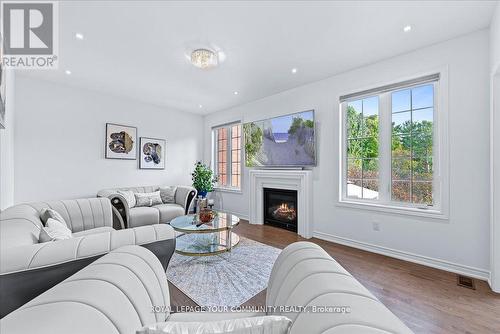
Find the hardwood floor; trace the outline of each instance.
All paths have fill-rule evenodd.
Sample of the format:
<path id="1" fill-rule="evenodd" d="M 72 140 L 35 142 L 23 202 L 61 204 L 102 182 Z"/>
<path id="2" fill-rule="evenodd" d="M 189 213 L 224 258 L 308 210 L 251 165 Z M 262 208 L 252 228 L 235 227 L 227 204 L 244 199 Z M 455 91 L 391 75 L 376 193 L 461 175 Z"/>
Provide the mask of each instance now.
<path id="1" fill-rule="evenodd" d="M 500 333 L 500 294 L 493 293 L 486 282 L 475 279 L 476 291 L 457 286 L 457 279 L 455 274 L 400 260 L 313 238 L 309 240 L 321 246 L 365 286 L 416 333 L 470 333 L 479 334 Z M 284 248 L 289 244 L 303 239 L 294 233 L 268 226 L 251 225 L 244 221 L 234 231 L 241 236 L 279 248 Z M 197 306 L 194 302 L 170 283 L 171 301 L 173 306 Z M 265 292 L 264 290 L 243 305 L 265 305 Z"/>

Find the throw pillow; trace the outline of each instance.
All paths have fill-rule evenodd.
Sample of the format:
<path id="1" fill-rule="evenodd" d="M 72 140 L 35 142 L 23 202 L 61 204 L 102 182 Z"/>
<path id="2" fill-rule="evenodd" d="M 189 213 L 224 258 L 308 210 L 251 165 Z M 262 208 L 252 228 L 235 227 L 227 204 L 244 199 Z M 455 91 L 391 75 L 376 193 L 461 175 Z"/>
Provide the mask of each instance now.
<path id="1" fill-rule="evenodd" d="M 51 218 L 49 218 L 47 222 L 47 226 L 41 228 L 39 236 L 39 242 L 41 243 L 50 241 L 54 241 L 68 239 L 72 237 L 71 230 L 65 225 L 59 221 Z"/>
<path id="2" fill-rule="evenodd" d="M 62 223 L 67 227 L 68 226 L 63 217 L 56 211 L 52 209 L 48 208 L 43 208 L 40 212 L 40 218 L 44 226 L 47 226 L 47 223 L 49 219 L 53 219 L 58 221 Z"/>
<path id="3" fill-rule="evenodd" d="M 161 196 L 160 195 L 160 191 L 155 191 L 157 192 L 147 193 L 135 193 L 136 205 L 136 207 L 149 207 L 155 205 L 162 204 Z"/>
<path id="4" fill-rule="evenodd" d="M 163 203 L 175 203 L 175 195 L 177 187 L 175 186 L 165 186 L 167 187 L 162 187 L 158 190 L 160 190 L 160 195 Z"/>
<path id="5" fill-rule="evenodd" d="M 196 322 L 179 322 L 169 321 L 146 326 L 138 330 L 135 334 L 211 334 L 215 333 L 222 334 L 287 334 L 291 325 L 291 320 L 283 316 L 263 316 L 259 317 L 252 317 L 218 321 Z"/>
<path id="6" fill-rule="evenodd" d="M 136 201 L 135 196 L 133 191 L 129 190 L 118 190 L 117 193 L 124 197 L 127 203 L 129 208 L 132 208 L 136 206 Z"/>

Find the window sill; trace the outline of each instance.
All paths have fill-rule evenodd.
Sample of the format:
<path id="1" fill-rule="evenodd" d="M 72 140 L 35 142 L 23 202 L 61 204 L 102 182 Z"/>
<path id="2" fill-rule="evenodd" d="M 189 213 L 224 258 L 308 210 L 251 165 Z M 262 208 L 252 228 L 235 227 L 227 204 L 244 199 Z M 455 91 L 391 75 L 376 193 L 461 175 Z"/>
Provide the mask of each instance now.
<path id="1" fill-rule="evenodd" d="M 214 190 L 216 192 L 223 192 L 239 194 L 243 194 L 242 190 L 239 188 L 220 187 L 219 187 L 215 187 Z"/>
<path id="2" fill-rule="evenodd" d="M 405 216 L 413 216 L 422 217 L 441 220 L 447 220 L 449 219 L 448 215 L 438 210 L 428 209 L 423 209 L 412 207 L 405 207 L 388 205 L 355 201 L 345 200 L 337 201 L 337 205 L 341 207 L 366 210 L 375 211 L 383 213 L 395 214 Z"/>

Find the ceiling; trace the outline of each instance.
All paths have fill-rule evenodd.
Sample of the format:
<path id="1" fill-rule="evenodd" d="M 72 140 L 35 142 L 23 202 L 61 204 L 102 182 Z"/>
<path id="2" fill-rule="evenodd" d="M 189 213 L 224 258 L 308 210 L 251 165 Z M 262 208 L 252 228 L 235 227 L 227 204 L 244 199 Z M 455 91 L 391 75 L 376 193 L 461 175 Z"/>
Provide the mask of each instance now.
<path id="1" fill-rule="evenodd" d="M 209 1 L 190 2 L 150 1 L 63 1 L 59 7 L 60 61 L 58 71 L 31 71 L 23 74 L 119 96 L 123 96 L 153 104 L 184 111 L 205 114 L 248 102 L 358 67 L 471 32 L 488 27 L 496 1 L 277 1 L 273 2 Z M 216 69 L 202 70 L 191 65 L 186 58 L 186 53 L 199 46 L 219 47 L 226 55 L 225 61 Z M 413 26 L 410 32 L 402 32 L 405 25 Z M 84 35 L 83 41 L 75 38 L 76 32 Z M 67 76 L 64 70 L 69 70 L 73 73 Z M 297 68 L 297 73 L 292 73 L 291 68 Z"/>

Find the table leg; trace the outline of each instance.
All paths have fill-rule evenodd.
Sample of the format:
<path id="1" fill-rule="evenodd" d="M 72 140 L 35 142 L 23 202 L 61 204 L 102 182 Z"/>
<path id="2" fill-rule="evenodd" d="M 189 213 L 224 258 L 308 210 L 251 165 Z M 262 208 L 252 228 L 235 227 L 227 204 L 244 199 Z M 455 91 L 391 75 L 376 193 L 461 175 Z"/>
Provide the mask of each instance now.
<path id="1" fill-rule="evenodd" d="M 227 230 L 226 243 L 226 248 L 228 252 L 230 252 L 232 248 L 232 243 L 231 236 L 232 238 L 232 233 L 231 229 L 229 229 Z"/>

